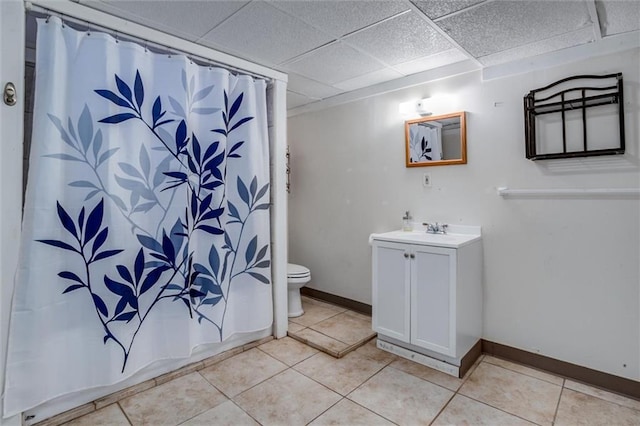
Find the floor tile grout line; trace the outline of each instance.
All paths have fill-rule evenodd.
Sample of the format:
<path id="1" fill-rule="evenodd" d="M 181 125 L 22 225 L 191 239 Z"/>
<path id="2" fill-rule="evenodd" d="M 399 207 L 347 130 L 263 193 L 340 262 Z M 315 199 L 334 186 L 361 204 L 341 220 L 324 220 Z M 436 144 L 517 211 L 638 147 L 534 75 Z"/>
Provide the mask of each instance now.
<path id="1" fill-rule="evenodd" d="M 353 400 L 345 396 L 344 400 L 345 399 L 351 402 L 368 411 L 386 420 L 395 425 L 399 424 L 395 422 L 381 414 L 376 412 L 371 409 L 367 407 L 362 405 L 356 401 Z"/>
<path id="2" fill-rule="evenodd" d="M 542 378 L 534 376 L 534 375 L 519 371 L 497 364 L 487 361 L 488 364 L 506 369 L 516 373 L 522 374 L 557 386 L 583 394 L 597 398 L 606 402 L 612 403 L 622 407 L 628 408 L 636 411 L 640 411 L 640 409 L 638 409 L 612 401 L 608 400 L 604 398 L 581 391 L 573 389 L 565 385 L 567 381 L 572 381 L 616 396 L 634 401 L 640 401 L 623 394 L 618 394 L 607 389 L 601 388 L 585 383 L 579 381 L 570 377 L 563 376 L 546 371 L 547 370 L 537 369 L 527 365 L 508 360 L 506 360 L 490 355 L 495 358 L 502 360 L 549 375 L 558 378 L 562 380 L 562 385 L 558 385 L 558 384 Z"/>
<path id="3" fill-rule="evenodd" d="M 465 397 L 481 404 L 492 408 L 514 417 L 516 417 L 532 424 L 539 425 L 539 423 L 529 419 L 525 418 L 520 415 L 513 413 L 507 411 L 503 409 L 490 404 L 489 403 L 475 398 L 464 393 L 460 392 L 465 384 L 471 377 L 475 372 L 480 365 L 485 362 L 491 365 L 496 365 L 485 361 L 484 356 L 483 359 L 477 364 L 473 370 L 463 382 L 460 386 L 455 392 L 455 395 L 459 395 Z M 513 372 L 513 370 L 508 370 Z"/>
<path id="4" fill-rule="evenodd" d="M 290 319 L 293 322 L 306 328 L 310 328 L 315 325 L 319 324 L 319 323 L 331 318 L 332 318 L 344 312 L 336 312 L 338 313 L 334 313 L 334 314 L 320 320 L 309 325 L 302 324 Z M 305 315 L 304 314 L 300 316 L 301 317 Z M 299 317 L 295 317 L 298 318 L 300 318 Z"/>
<path id="5" fill-rule="evenodd" d="M 314 329 L 311 327 L 307 327 L 318 333 L 337 341 L 343 343 L 347 345 L 347 348 L 343 349 L 345 350 L 348 348 L 349 348 L 360 343 L 362 339 L 361 338 L 358 342 L 352 343 L 345 342 L 337 338 L 324 333 L 324 332 Z M 369 341 L 367 339 L 367 341 L 365 343 Z"/>
<path id="6" fill-rule="evenodd" d="M 556 377 L 563 380 L 563 384 L 566 378 L 546 371 L 545 370 L 541 370 L 531 367 L 527 365 L 517 363 L 512 361 L 504 360 L 501 358 L 495 358 L 512 363 L 516 365 L 536 371 L 551 376 Z M 496 366 L 500 367 L 531 377 L 553 384 L 557 385 L 558 384 L 545 379 L 535 376 L 531 374 L 509 368 L 509 367 L 497 364 L 487 361 L 487 363 Z"/>
<path id="7" fill-rule="evenodd" d="M 434 418 L 430 424 L 432 424 L 437 419 L 456 396 L 458 395 L 465 397 L 481 404 L 492 408 L 514 417 L 516 417 L 533 424 L 538 424 L 531 420 L 530 420 L 487 403 L 479 400 L 460 392 L 465 383 L 468 381 L 475 371 L 484 360 L 484 357 L 478 364 L 474 366 L 472 370 L 468 373 L 456 390 L 452 390 L 446 387 L 427 379 L 414 375 L 413 374 L 399 369 L 395 367 L 390 367 L 407 374 L 408 374 L 414 377 L 440 387 L 454 393 L 451 397 Z"/>
<path id="8" fill-rule="evenodd" d="M 209 381 L 199 372 L 203 370 L 202 369 L 192 372 L 197 373 L 213 388 L 217 391 L 224 397 L 226 398 L 224 401 L 206 409 L 203 411 L 198 413 L 191 417 L 180 422 L 175 426 L 179 426 L 199 416 L 212 409 L 217 407 L 226 402 L 231 400 L 222 390 L 217 388 L 214 384 Z M 178 377 L 166 383 L 168 383 L 180 377 Z M 132 421 L 130 425 L 133 425 Z M 184 376 L 179 376 L 182 377 Z"/>
<path id="9" fill-rule="evenodd" d="M 557 417 L 559 410 L 560 405 L 562 398 L 562 396 L 565 390 L 564 384 L 566 380 L 563 379 L 563 385 L 560 394 L 559 394 L 557 403 L 552 422 L 552 426 L 553 425 L 556 423 Z"/>
<path id="10" fill-rule="evenodd" d="M 489 362 L 485 362 L 488 364 L 497 367 L 501 368 L 508 371 L 526 376 L 552 385 L 557 386 L 562 388 L 564 385 L 564 378 L 559 376 L 554 376 L 563 380 L 563 384 L 561 385 L 549 381 L 538 377 L 533 376 L 529 374 L 511 369 L 507 367 L 495 364 Z"/>
<path id="11" fill-rule="evenodd" d="M 563 385 L 563 389 L 565 389 L 585 395 L 598 399 L 605 402 L 617 405 L 621 407 L 629 409 L 640 412 L 640 407 L 636 408 L 625 405 L 618 402 L 611 401 L 599 396 L 595 395 L 566 386 L 566 381 L 570 380 L 588 387 L 604 392 L 608 393 L 617 397 L 624 398 L 636 402 L 640 402 L 640 401 L 629 397 L 625 395 L 615 393 L 605 389 L 598 388 L 594 386 L 579 382 L 568 378 L 564 378 Z"/>
<path id="12" fill-rule="evenodd" d="M 125 417 L 130 426 L 133 426 L 133 423 L 129 417 L 129 416 L 125 410 L 120 404 L 120 401 L 116 401 L 115 403 L 121 411 Z M 102 407 L 105 408 L 107 407 Z"/>
<path id="13" fill-rule="evenodd" d="M 262 425 L 262 423 L 258 421 L 258 420 L 245 410 L 233 400 L 231 399 L 227 400 L 229 401 L 241 410 L 257 423 L 258 425 Z"/>
<path id="14" fill-rule="evenodd" d="M 388 363 L 379 369 L 362 383 L 352 390 L 345 395 L 343 395 L 336 391 L 330 388 L 324 384 L 307 375 L 303 372 L 291 367 L 293 370 L 321 385 L 331 391 L 339 395 L 344 398 L 345 398 L 367 382 L 381 371 L 388 366 Z M 362 356 L 371 361 L 376 361 L 368 357 Z M 324 353 L 325 352 L 320 352 L 313 355 L 314 357 L 320 353 Z M 341 359 L 333 357 L 337 360 Z M 306 358 L 308 359 L 312 357 Z"/>
<path id="15" fill-rule="evenodd" d="M 201 370 L 199 370 L 195 372 L 197 373 L 209 384 L 227 398 L 230 399 L 232 398 L 227 395 L 227 394 L 217 387 L 206 378 L 201 372 Z"/>
<path id="16" fill-rule="evenodd" d="M 362 405 L 350 398 L 348 397 L 351 395 L 363 386 L 368 382 L 372 380 L 372 379 L 383 371 L 389 364 L 388 365 L 382 368 L 362 383 L 346 395 L 343 397 L 354 403 L 381 417 L 387 420 L 396 425 L 397 425 L 397 423 L 379 413 L 376 412 Z"/>
<path id="17" fill-rule="evenodd" d="M 299 341 L 288 336 L 286 336 L 297 342 L 309 347 L 310 348 L 316 351 L 317 352 L 312 353 L 304 358 L 298 361 L 291 365 L 287 364 L 284 360 L 279 359 L 276 357 L 263 350 L 258 346 L 257 349 L 261 350 L 264 353 L 274 358 L 284 364 L 289 368 L 291 368 L 310 358 L 320 352 L 319 350 Z"/>
<path id="18" fill-rule="evenodd" d="M 322 386 L 328 390 L 338 395 L 342 398 L 346 398 L 346 395 L 343 395 L 335 390 L 332 389 L 326 385 L 318 381 L 312 377 L 299 370 L 292 367 L 291 368 L 292 370 L 296 372 Z M 318 354 L 314 354 L 314 356 L 316 355 Z"/>
<path id="19" fill-rule="evenodd" d="M 335 393 L 345 398 L 354 391 L 372 378 L 389 365 L 389 363 L 386 363 L 380 367 L 380 368 L 363 382 L 355 388 L 344 395 L 335 390 L 330 388 L 322 383 L 304 373 L 304 372 L 292 367 L 291 368 L 295 371 L 310 379 L 323 386 Z M 373 362 L 377 362 L 384 363 L 381 361 L 377 361 L 367 356 L 361 355 L 361 356 L 369 361 Z M 319 352 L 311 356 L 315 356 L 324 352 Z M 338 360 L 342 358 L 337 358 L 333 357 Z M 308 357 L 307 359 L 312 358 Z"/>
<path id="20" fill-rule="evenodd" d="M 349 308 L 345 308 L 339 305 L 334 304 L 326 301 L 307 296 L 301 296 L 301 300 L 304 301 L 308 301 L 308 303 L 313 304 L 317 306 L 321 306 L 321 307 L 325 305 L 331 306 L 333 308 L 337 309 L 341 309 L 344 311 L 350 310 Z"/>
<path id="21" fill-rule="evenodd" d="M 449 404 L 454 397 L 458 394 L 458 391 L 462 386 L 466 380 L 463 380 L 463 384 L 462 382 L 455 391 L 448 388 L 432 381 L 415 375 L 411 373 L 407 372 L 395 367 L 391 366 L 392 362 L 386 366 L 405 374 L 407 374 L 415 378 L 419 379 L 428 383 L 439 387 L 447 391 L 452 392 L 452 394 L 445 404 L 441 408 L 436 415 L 429 424 L 431 425 L 438 417 L 444 410 Z M 431 368 L 426 366 L 425 366 L 427 368 Z M 414 362 L 414 361 L 408 360 Z"/>
<path id="22" fill-rule="evenodd" d="M 347 345 L 347 347 L 340 351 L 336 351 L 337 357 L 335 358 L 340 358 L 346 355 L 364 344 L 368 343 L 368 340 L 363 343 L 360 341 L 353 343 L 349 343 L 342 340 L 338 338 L 325 333 L 319 330 L 314 329 L 313 327 L 323 322 L 342 314 L 351 313 L 361 314 L 346 308 L 345 308 L 322 301 L 320 303 L 334 307 L 342 309 L 342 311 L 338 312 L 330 316 L 307 326 L 296 322 L 294 319 L 293 323 L 297 324 L 336 341 Z M 324 307 L 320 304 L 318 304 L 311 298 L 307 298 L 309 301 L 307 303 L 321 307 Z M 328 348 L 322 347 L 320 350 L 328 353 Z M 296 332 L 291 332 L 291 336 L 295 338 L 299 336 L 294 336 Z M 302 337 L 298 337 L 301 339 L 308 340 Z M 340 355 L 341 353 L 345 353 L 341 356 Z M 329 354 L 333 356 L 330 352 Z M 371 337 L 374 338 L 375 336 Z"/>
<path id="23" fill-rule="evenodd" d="M 458 395 L 469 399 L 473 401 L 494 409 L 513 417 L 515 417 L 532 424 L 536 425 L 541 426 L 540 424 L 535 421 L 528 419 L 517 414 L 512 413 L 503 409 L 490 404 L 484 401 L 482 401 L 468 395 L 461 393 L 457 392 L 454 396 Z"/>
<path id="24" fill-rule="evenodd" d="M 441 408 L 431 421 L 430 423 L 429 421 L 429 425 L 432 425 L 436 420 L 442 413 L 450 403 L 457 394 L 457 391 L 455 391 L 450 397 L 447 401 Z"/>
<path id="25" fill-rule="evenodd" d="M 283 364 L 286 368 L 277 372 L 274 374 L 268 377 L 253 385 L 239 393 L 233 396 L 229 396 L 224 392 L 220 389 L 219 389 L 212 383 L 208 380 L 201 374 L 202 377 L 210 384 L 219 391 L 230 400 L 244 393 L 249 390 L 270 379 L 282 373 L 291 368 L 285 363 L 275 358 L 268 354 L 263 351 L 259 351 L 273 359 L 279 363 Z M 258 349 L 258 347 L 255 347 L 248 350 L 254 349 Z M 230 359 L 236 357 L 234 356 L 227 359 Z M 248 352 L 249 351 L 244 351 L 240 353 Z M 225 359 L 219 363 L 226 361 Z M 201 371 L 195 371 L 199 373 Z M 213 365 L 220 364 L 218 363 Z"/>
<path id="26" fill-rule="evenodd" d="M 434 385 L 451 392 L 457 392 L 457 390 L 455 391 L 440 384 L 425 378 L 417 376 L 413 374 L 396 367 L 393 367 L 391 362 L 388 366 L 393 369 L 406 374 L 411 375 L 411 376 Z M 459 389 L 462 385 L 462 384 L 457 388 Z M 409 361 L 414 362 L 416 361 L 413 361 L 409 360 Z M 432 367 L 429 367 L 425 366 L 425 367 L 430 368 Z M 436 370 L 434 371 L 438 371 L 440 370 Z M 447 373 L 442 373 L 445 374 Z"/>
<path id="27" fill-rule="evenodd" d="M 344 396 L 340 395 L 341 397 L 338 401 L 331 405 L 319 414 L 306 423 L 304 424 L 307 425 L 308 425 L 317 419 L 328 411 L 335 406 L 345 399 L 346 399 Z"/>
<path id="28" fill-rule="evenodd" d="M 305 327 L 312 330 L 315 332 L 324 336 L 345 344 L 348 345 L 351 345 L 346 342 L 344 342 L 334 337 L 328 335 L 322 332 L 312 328 L 312 326 L 308 326 L 310 327 Z"/>

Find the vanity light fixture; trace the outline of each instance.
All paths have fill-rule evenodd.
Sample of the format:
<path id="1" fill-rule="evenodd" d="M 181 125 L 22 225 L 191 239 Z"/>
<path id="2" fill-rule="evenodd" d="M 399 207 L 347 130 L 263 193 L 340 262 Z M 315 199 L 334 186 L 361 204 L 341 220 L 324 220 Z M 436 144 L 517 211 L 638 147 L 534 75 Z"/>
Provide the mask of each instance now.
<path id="1" fill-rule="evenodd" d="M 399 108 L 400 115 L 409 119 L 429 116 L 433 114 L 443 114 L 458 110 L 460 106 L 458 103 L 458 96 L 450 93 L 437 93 L 426 98 L 400 103 Z"/>
<path id="2" fill-rule="evenodd" d="M 431 106 L 430 98 L 425 98 L 423 99 L 417 100 L 400 103 L 399 107 L 399 111 L 400 115 L 405 116 L 428 116 L 433 114 L 430 110 Z"/>

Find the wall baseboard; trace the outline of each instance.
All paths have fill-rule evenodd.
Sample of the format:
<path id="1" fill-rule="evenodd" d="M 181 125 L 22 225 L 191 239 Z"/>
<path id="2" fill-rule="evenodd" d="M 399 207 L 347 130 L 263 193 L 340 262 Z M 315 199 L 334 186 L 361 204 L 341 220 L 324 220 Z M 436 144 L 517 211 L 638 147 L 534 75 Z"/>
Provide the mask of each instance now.
<path id="1" fill-rule="evenodd" d="M 372 315 L 372 306 L 367 304 L 346 298 L 321 291 L 305 287 L 301 287 L 301 293 L 302 295 L 317 299 L 359 312 L 368 315 Z"/>
<path id="2" fill-rule="evenodd" d="M 640 383 L 636 381 L 563 361 L 501 344 L 482 339 L 480 352 L 545 371 L 563 377 L 590 385 L 625 396 L 640 400 Z M 302 287 L 301 294 L 359 312 L 371 315 L 372 311 L 371 305 L 310 288 Z M 480 345 L 475 345 L 471 352 L 475 352 L 468 359 L 472 364 L 479 355 Z M 464 370 L 468 369 L 471 365 L 465 365 Z"/>
<path id="3" fill-rule="evenodd" d="M 636 381 L 563 361 L 501 344 L 482 339 L 482 352 L 496 357 L 526 365 L 531 367 L 549 372 L 553 374 L 577 381 L 629 397 L 640 400 L 640 383 Z"/>

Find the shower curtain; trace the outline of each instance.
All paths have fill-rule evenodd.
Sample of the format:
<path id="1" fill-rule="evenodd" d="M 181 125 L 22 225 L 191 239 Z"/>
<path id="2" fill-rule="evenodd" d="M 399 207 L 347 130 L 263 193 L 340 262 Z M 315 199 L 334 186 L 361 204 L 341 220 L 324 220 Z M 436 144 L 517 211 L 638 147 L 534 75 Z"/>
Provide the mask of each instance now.
<path id="1" fill-rule="evenodd" d="M 35 110 L 30 164 L 23 223 L 21 252 L 11 319 L 5 391 L 4 415 L 12 415 L 62 395 L 120 382 L 154 361 L 188 357 L 197 345 L 222 342 L 235 335 L 269 329 L 272 323 L 269 202 L 269 169 L 265 81 L 231 73 L 226 70 L 196 65 L 185 57 L 151 53 L 145 48 L 101 33 L 76 31 L 55 18 L 38 21 Z"/>

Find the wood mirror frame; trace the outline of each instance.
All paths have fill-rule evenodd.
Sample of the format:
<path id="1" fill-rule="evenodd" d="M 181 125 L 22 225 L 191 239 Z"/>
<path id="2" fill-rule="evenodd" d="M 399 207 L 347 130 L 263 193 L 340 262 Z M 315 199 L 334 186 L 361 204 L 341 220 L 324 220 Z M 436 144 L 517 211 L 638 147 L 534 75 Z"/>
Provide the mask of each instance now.
<path id="1" fill-rule="evenodd" d="M 466 141 L 466 113 L 462 111 L 443 115 L 426 117 L 405 121 L 405 137 L 406 167 L 416 167 L 461 164 L 467 164 Z"/>

